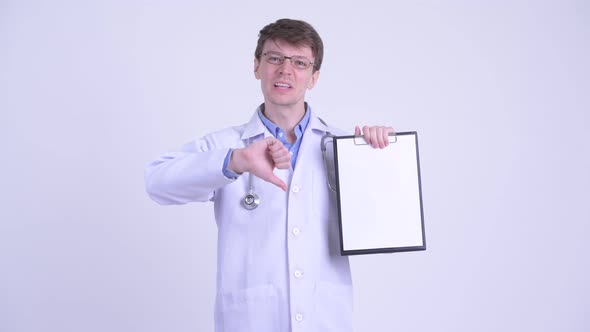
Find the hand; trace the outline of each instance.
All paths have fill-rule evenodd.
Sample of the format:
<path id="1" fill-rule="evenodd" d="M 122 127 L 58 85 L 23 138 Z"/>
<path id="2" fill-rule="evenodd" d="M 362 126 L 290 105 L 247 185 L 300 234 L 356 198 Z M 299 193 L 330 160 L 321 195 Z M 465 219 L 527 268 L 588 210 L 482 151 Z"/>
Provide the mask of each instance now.
<path id="1" fill-rule="evenodd" d="M 278 186 L 285 191 L 287 190 L 287 185 L 273 173 L 274 168 L 285 169 L 289 169 L 291 156 L 288 150 L 278 139 L 271 137 L 264 138 L 266 139 L 259 140 L 242 149 L 235 149 L 232 154 L 228 167 L 231 170 L 239 174 L 245 172 L 249 172 L 253 175 Z"/>
<path id="2" fill-rule="evenodd" d="M 363 136 L 366 142 L 374 148 L 383 148 L 389 145 L 389 134 L 395 132 L 392 127 L 376 126 L 368 127 L 370 126 L 364 126 L 362 129 L 362 134 L 359 126 L 355 126 L 355 136 Z"/>

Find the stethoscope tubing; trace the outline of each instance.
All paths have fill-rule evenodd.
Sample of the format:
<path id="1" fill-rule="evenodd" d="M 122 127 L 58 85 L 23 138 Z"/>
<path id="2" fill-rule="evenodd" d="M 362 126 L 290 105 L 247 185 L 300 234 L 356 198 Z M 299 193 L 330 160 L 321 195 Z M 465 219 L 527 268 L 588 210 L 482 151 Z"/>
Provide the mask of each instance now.
<path id="1" fill-rule="evenodd" d="M 242 199 L 241 203 L 244 208 L 248 210 L 253 210 L 257 208 L 260 204 L 260 197 L 254 191 L 253 179 L 253 175 L 249 172 L 248 186 L 248 190 Z M 328 165 L 326 157 L 326 139 L 335 137 L 328 131 L 322 138 L 321 143 L 321 147 L 322 155 L 324 163 L 324 167 L 326 168 L 326 173 L 328 170 Z M 336 192 L 337 188 L 331 184 L 328 178 L 327 180 L 327 184 L 330 190 Z"/>

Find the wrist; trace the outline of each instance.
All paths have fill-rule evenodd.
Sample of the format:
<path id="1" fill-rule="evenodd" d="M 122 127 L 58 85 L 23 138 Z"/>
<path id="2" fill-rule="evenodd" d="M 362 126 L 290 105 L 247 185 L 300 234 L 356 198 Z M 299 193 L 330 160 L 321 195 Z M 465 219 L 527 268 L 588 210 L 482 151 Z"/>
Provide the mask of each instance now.
<path id="1" fill-rule="evenodd" d="M 241 174 L 247 171 L 246 166 L 245 168 L 243 154 L 243 149 L 234 149 L 231 154 L 229 163 L 227 168 L 232 171 L 238 174 Z"/>

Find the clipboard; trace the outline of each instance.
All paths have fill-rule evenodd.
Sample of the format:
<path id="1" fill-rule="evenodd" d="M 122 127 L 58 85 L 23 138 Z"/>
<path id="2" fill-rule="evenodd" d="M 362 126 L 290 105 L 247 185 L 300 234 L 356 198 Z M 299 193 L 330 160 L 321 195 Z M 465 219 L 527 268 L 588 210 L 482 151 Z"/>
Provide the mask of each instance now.
<path id="1" fill-rule="evenodd" d="M 426 250 L 422 196 L 417 132 L 400 132 L 390 136 L 390 145 L 383 149 L 376 149 L 367 144 L 362 137 L 350 136 L 333 136 L 333 143 L 338 213 L 340 232 L 340 245 L 341 255 L 350 255 L 384 253 Z"/>

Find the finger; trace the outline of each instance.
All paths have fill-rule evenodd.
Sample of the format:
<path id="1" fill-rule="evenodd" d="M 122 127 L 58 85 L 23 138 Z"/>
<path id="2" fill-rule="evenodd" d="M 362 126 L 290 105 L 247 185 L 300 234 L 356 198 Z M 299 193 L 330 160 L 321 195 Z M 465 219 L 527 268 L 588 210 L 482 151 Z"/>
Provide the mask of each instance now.
<path id="1" fill-rule="evenodd" d="M 380 127 L 380 133 L 382 144 L 381 148 L 384 148 L 388 146 L 389 144 L 389 140 L 388 133 L 386 127 Z"/>
<path id="2" fill-rule="evenodd" d="M 386 146 L 388 141 L 386 132 L 384 129 L 384 127 L 376 127 L 375 129 L 377 141 L 378 141 L 378 147 L 382 149 Z"/>
<path id="3" fill-rule="evenodd" d="M 267 143 L 268 150 L 272 152 L 275 152 L 281 149 L 281 148 L 285 148 L 283 144 L 278 139 L 271 137 L 269 137 L 265 139 Z"/>
<path id="4" fill-rule="evenodd" d="M 284 191 L 286 192 L 287 190 L 287 186 L 285 182 L 284 182 L 274 174 L 272 174 L 265 180 L 279 187 Z"/>
<path id="5" fill-rule="evenodd" d="M 394 133 L 394 131 L 392 127 L 383 127 L 383 135 L 386 148 L 388 145 L 389 147 L 390 141 L 390 134 Z"/>
<path id="6" fill-rule="evenodd" d="M 385 127 L 384 130 L 384 134 L 386 145 L 387 147 L 390 143 L 390 139 L 389 137 L 391 134 L 395 134 L 395 130 L 391 127 Z"/>
<path id="7" fill-rule="evenodd" d="M 274 163 L 275 167 L 283 169 L 288 168 L 291 163 L 291 157 L 290 153 L 286 152 L 288 153 L 283 153 L 272 157 L 273 165 Z"/>
<path id="8" fill-rule="evenodd" d="M 275 150 L 271 150 L 269 151 L 271 156 L 274 158 L 278 158 L 284 156 L 289 156 L 290 154 L 288 149 L 284 146 L 281 147 Z M 276 146 L 276 144 L 272 146 Z"/>
<path id="9" fill-rule="evenodd" d="M 361 131 L 359 126 L 357 126 L 359 125 L 355 126 L 355 134 L 353 135 L 357 136 L 361 136 Z"/>
<path id="10" fill-rule="evenodd" d="M 290 162 L 291 158 L 290 154 L 288 152 L 286 155 L 282 155 L 275 157 L 273 157 L 273 162 L 276 164 L 281 163 Z"/>
<path id="11" fill-rule="evenodd" d="M 275 163 L 275 167 L 279 169 L 286 169 L 290 168 L 291 164 L 290 161 L 283 161 L 285 162 L 281 162 Z"/>
<path id="12" fill-rule="evenodd" d="M 289 151 L 284 147 L 283 147 L 277 151 L 273 152 L 270 152 L 270 156 L 275 167 L 281 169 L 285 169 L 289 168 L 292 156 L 291 155 Z"/>
<path id="13" fill-rule="evenodd" d="M 365 125 L 362 129 L 363 135 L 364 138 L 367 144 L 372 145 L 371 135 L 370 131 L 371 133 L 370 127 L 369 127 Z"/>
<path id="14" fill-rule="evenodd" d="M 380 144 L 379 140 L 380 138 L 378 134 L 377 129 L 376 127 L 373 127 L 369 128 L 369 134 L 371 138 L 371 145 L 373 148 L 377 148 L 381 145 Z"/>
<path id="15" fill-rule="evenodd" d="M 287 158 L 291 155 L 289 151 L 285 148 L 283 148 L 277 151 L 273 152 L 271 152 L 269 151 L 270 156 L 274 158 L 280 158 L 287 157 Z"/>

